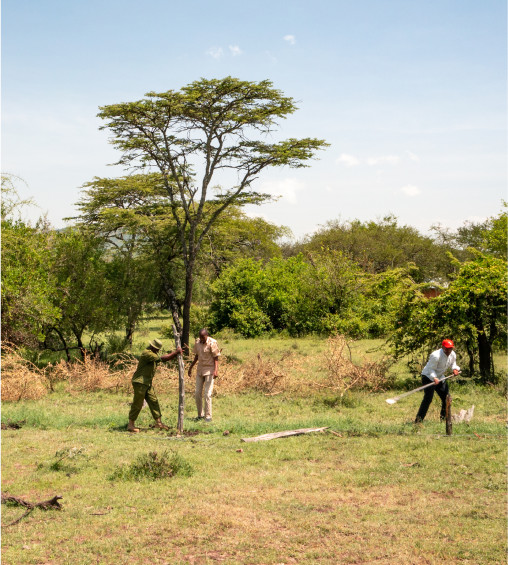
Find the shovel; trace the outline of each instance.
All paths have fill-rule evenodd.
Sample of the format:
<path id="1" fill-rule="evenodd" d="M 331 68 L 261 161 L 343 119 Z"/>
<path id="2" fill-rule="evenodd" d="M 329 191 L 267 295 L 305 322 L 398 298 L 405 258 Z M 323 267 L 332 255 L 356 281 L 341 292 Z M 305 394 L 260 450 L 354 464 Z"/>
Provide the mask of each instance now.
<path id="1" fill-rule="evenodd" d="M 438 385 L 434 382 L 427 384 L 405 393 L 393 398 L 386 399 L 386 402 L 391 405 L 395 404 L 396 402 L 402 398 L 422 390 L 431 386 L 436 386 Z M 440 381 L 441 382 L 445 380 L 454 376 L 453 374 L 442 378 Z"/>

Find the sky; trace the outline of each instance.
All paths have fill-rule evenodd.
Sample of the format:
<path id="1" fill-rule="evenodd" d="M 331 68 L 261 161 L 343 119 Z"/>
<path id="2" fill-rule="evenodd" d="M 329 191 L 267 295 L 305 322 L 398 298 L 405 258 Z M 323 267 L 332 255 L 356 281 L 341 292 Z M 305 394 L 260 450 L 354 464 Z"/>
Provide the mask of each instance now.
<path id="1" fill-rule="evenodd" d="M 479 222 L 500 212 L 507 186 L 506 132 L 507 0 L 257 0 L 253 2 L 222 0 L 2 0 L 2 172 L 17 175 L 21 197 L 32 197 L 38 205 L 25 213 L 33 219 L 44 213 L 55 227 L 66 225 L 64 218 L 74 216 L 82 185 L 96 177 L 120 177 L 130 172 L 113 165 L 121 155 L 112 147 L 97 115 L 99 106 L 142 99 L 148 91 L 177 90 L 200 78 L 222 78 L 229 75 L 248 81 L 272 80 L 274 86 L 297 101 L 298 110 L 281 123 L 278 137 L 319 137 L 331 145 L 304 169 L 271 169 L 264 172 L 253 188 L 279 196 L 278 200 L 247 211 L 290 229 L 298 240 L 331 220 L 374 220 L 390 214 L 426 234 L 435 223 L 453 230 L 468 221 Z"/>

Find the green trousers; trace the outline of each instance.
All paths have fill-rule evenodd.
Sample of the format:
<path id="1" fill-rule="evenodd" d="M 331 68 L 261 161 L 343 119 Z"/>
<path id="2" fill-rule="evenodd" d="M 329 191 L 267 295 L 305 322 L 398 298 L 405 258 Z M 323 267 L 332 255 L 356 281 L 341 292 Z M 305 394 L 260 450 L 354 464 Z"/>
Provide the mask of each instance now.
<path id="1" fill-rule="evenodd" d="M 153 386 L 139 383 L 132 383 L 134 391 L 134 396 L 129 415 L 129 420 L 134 421 L 136 420 L 143 406 L 143 402 L 145 399 L 155 420 L 161 418 L 161 413 L 159 403 Z"/>

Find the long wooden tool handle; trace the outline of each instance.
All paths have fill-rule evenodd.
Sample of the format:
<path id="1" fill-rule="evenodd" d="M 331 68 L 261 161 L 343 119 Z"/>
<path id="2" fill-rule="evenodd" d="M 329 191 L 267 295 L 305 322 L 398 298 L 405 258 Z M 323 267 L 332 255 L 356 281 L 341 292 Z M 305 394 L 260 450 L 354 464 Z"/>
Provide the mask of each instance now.
<path id="1" fill-rule="evenodd" d="M 392 404 L 405 397 L 412 394 L 427 388 L 431 386 L 437 386 L 438 383 L 432 382 L 425 385 L 419 387 L 408 392 L 402 394 L 392 399 L 388 399 L 387 402 L 391 404 Z M 442 382 L 447 379 L 452 377 L 455 375 L 451 374 L 439 380 Z"/>

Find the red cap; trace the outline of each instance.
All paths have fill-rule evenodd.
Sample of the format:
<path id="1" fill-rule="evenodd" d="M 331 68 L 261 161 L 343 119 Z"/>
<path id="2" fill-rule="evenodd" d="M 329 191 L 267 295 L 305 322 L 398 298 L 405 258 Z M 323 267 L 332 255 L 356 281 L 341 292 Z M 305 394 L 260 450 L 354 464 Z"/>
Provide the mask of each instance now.
<path id="1" fill-rule="evenodd" d="M 442 345 L 443 348 L 454 348 L 454 344 L 452 340 L 443 340 Z"/>

